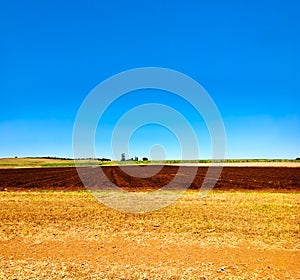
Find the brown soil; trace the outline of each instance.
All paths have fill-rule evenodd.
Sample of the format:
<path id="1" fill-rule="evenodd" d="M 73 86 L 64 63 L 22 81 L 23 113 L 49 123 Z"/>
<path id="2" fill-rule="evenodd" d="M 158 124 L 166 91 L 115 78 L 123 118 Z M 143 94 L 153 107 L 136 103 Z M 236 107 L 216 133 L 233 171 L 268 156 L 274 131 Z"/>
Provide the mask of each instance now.
<path id="1" fill-rule="evenodd" d="M 110 186 L 115 185 L 130 191 L 149 190 L 155 190 L 163 187 L 170 182 L 175 177 L 178 170 L 178 166 L 161 166 L 161 170 L 155 175 L 147 177 L 147 174 L 153 175 L 155 166 L 127 166 L 122 168 L 115 166 L 106 166 L 108 167 L 81 167 L 82 173 L 88 188 L 97 189 L 110 188 Z M 300 168 L 276 167 L 224 167 L 221 175 L 214 189 L 221 190 L 247 190 L 290 191 L 300 191 Z M 0 190 L 24 191 L 39 190 L 55 190 L 74 191 L 86 189 L 77 174 L 76 168 L 70 167 L 60 168 L 35 168 L 13 169 L 0 169 Z M 179 179 L 177 178 L 175 187 L 180 188 L 185 184 L 190 183 L 195 167 L 190 167 L 184 166 Z M 190 189 L 200 189 L 205 175 L 207 171 L 207 167 L 198 167 L 196 176 L 190 185 Z M 125 171 L 130 171 L 134 174 L 138 173 L 147 178 L 140 178 L 128 175 Z M 103 172 L 99 172 L 101 168 Z"/>

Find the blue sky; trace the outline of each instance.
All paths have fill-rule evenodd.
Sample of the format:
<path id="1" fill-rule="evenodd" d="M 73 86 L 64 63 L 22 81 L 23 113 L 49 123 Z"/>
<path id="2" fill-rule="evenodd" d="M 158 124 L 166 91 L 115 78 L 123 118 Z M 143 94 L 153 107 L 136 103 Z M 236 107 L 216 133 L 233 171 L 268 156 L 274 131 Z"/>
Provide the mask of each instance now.
<path id="1" fill-rule="evenodd" d="M 72 157 L 72 130 L 77 111 L 89 92 L 102 81 L 122 71 L 134 68 L 151 66 L 169 68 L 182 72 L 199 82 L 211 96 L 218 107 L 223 119 L 227 135 L 226 158 L 294 158 L 300 156 L 300 82 L 300 1 L 108 1 L 15 1 L 3 0 L 0 4 L 0 101 L 0 157 L 29 156 L 57 156 Z M 178 142 L 170 132 L 160 126 L 148 125 L 133 135 L 128 156 L 149 156 L 149 149 L 157 144 L 163 144 L 167 158 L 178 158 Z M 195 119 L 192 123 L 199 140 L 200 158 L 209 158 L 211 150 L 209 136 L 202 125 Z M 96 141 L 98 156 L 112 157 L 107 141 L 98 136 Z M 114 118 L 107 115 L 105 126 L 109 132 L 115 124 Z M 130 98 L 124 102 L 128 109 L 134 101 Z M 183 113 L 189 114 L 189 109 L 183 109 Z M 169 100 L 162 97 L 165 105 Z M 117 107 L 111 112 L 119 112 Z M 152 140 L 149 135 L 155 135 Z"/>

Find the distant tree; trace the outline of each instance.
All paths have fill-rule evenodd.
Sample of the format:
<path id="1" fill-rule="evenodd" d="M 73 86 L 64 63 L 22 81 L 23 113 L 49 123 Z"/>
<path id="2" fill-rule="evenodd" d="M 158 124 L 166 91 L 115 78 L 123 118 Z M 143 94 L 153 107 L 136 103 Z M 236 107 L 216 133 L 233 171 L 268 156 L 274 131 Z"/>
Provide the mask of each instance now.
<path id="1" fill-rule="evenodd" d="M 125 161 L 126 160 L 125 153 L 122 153 L 121 156 L 121 161 Z"/>
<path id="2" fill-rule="evenodd" d="M 296 160 L 300 160 L 300 157 L 299 157 L 297 158 L 296 159 Z"/>
<path id="3" fill-rule="evenodd" d="M 138 157 L 136 155 L 134 159 L 136 161 L 138 161 Z"/>
<path id="4" fill-rule="evenodd" d="M 111 159 L 107 158 L 101 158 L 98 160 L 103 161 L 111 161 Z"/>
<path id="5" fill-rule="evenodd" d="M 143 157 L 142 160 L 144 161 L 148 161 L 148 158 L 147 157 Z"/>

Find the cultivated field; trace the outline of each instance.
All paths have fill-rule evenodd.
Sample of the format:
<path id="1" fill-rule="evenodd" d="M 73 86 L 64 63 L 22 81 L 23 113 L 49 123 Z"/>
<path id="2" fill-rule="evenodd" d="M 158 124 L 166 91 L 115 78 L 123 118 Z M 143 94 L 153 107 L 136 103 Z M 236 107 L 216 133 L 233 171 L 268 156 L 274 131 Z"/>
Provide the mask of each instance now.
<path id="1" fill-rule="evenodd" d="M 153 166 L 152 165 L 143 167 L 137 166 L 126 166 L 122 168 L 115 166 L 93 167 L 80 167 L 82 176 L 87 179 L 87 186 L 92 189 L 103 189 L 115 184 L 122 188 L 130 191 L 145 190 L 153 190 L 161 188 L 173 180 L 178 171 L 179 166 Z M 263 190 L 274 191 L 300 191 L 300 168 L 297 167 L 293 168 L 283 167 L 279 168 L 273 167 L 224 167 L 221 175 L 214 189 L 223 190 L 255 190 L 259 191 Z M 30 168 L 0 169 L 0 190 L 26 191 L 43 190 L 61 190 L 76 191 L 85 189 L 74 167 L 58 167 L 54 168 Z M 185 166 L 181 168 L 181 175 L 177 179 L 175 187 L 179 189 L 187 182 L 191 184 L 190 188 L 195 189 L 200 188 L 207 171 L 207 167 L 197 167 L 197 171 L 195 179 L 193 175 L 196 167 Z M 128 174 L 137 174 L 141 177 L 151 176 L 147 178 L 141 178 L 129 176 Z"/>
<path id="2" fill-rule="evenodd" d="M 164 209 L 145 214 L 136 214 L 122 213 L 108 208 L 100 203 L 80 185 L 74 168 L 7 169 L 0 172 L 0 184 L 3 191 L 0 194 L 0 279 L 300 279 L 300 178 L 300 168 L 245 168 L 228 167 L 224 169 L 216 189 L 200 200 L 198 191 L 190 190 L 177 201 Z M 129 178 L 118 179 L 123 174 L 118 168 L 106 167 L 105 173 L 127 190 Z M 165 169 L 156 176 L 149 179 L 149 186 L 169 181 L 170 177 L 162 175 L 173 174 L 177 167 L 172 166 Z M 206 169 L 201 167 L 194 182 L 194 189 L 202 182 Z M 131 182 L 136 185 L 133 190 L 146 190 L 145 187 L 138 189 L 139 180 L 131 178 Z"/>

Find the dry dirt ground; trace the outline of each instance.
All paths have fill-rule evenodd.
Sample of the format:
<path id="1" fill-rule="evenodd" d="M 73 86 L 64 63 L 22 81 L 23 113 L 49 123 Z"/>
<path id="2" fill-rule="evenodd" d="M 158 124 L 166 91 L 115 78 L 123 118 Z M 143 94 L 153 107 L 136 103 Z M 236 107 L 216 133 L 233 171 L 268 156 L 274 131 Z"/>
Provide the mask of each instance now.
<path id="1" fill-rule="evenodd" d="M 232 169 L 225 169 L 220 180 L 219 190 L 215 190 L 200 201 L 198 191 L 189 191 L 177 201 L 166 208 L 145 214 L 136 214 L 122 213 L 106 207 L 85 191 L 68 191 L 71 168 L 51 169 L 44 173 L 44 169 L 39 169 L 43 175 L 34 169 L 21 170 L 25 176 L 15 175 L 15 185 L 6 184 L 0 194 L 0 279 L 300 279 L 300 212 L 299 169 Z M 0 183 L 10 182 L 12 173 L 7 171 L 0 176 Z M 149 184 L 168 180 L 162 176 L 150 179 Z M 58 191 L 40 188 L 50 181 Z M 114 181 L 120 173 L 118 169 L 106 169 L 114 174 Z M 118 181 L 126 188 L 128 177 Z M 54 177 L 64 170 L 64 176 Z"/>

